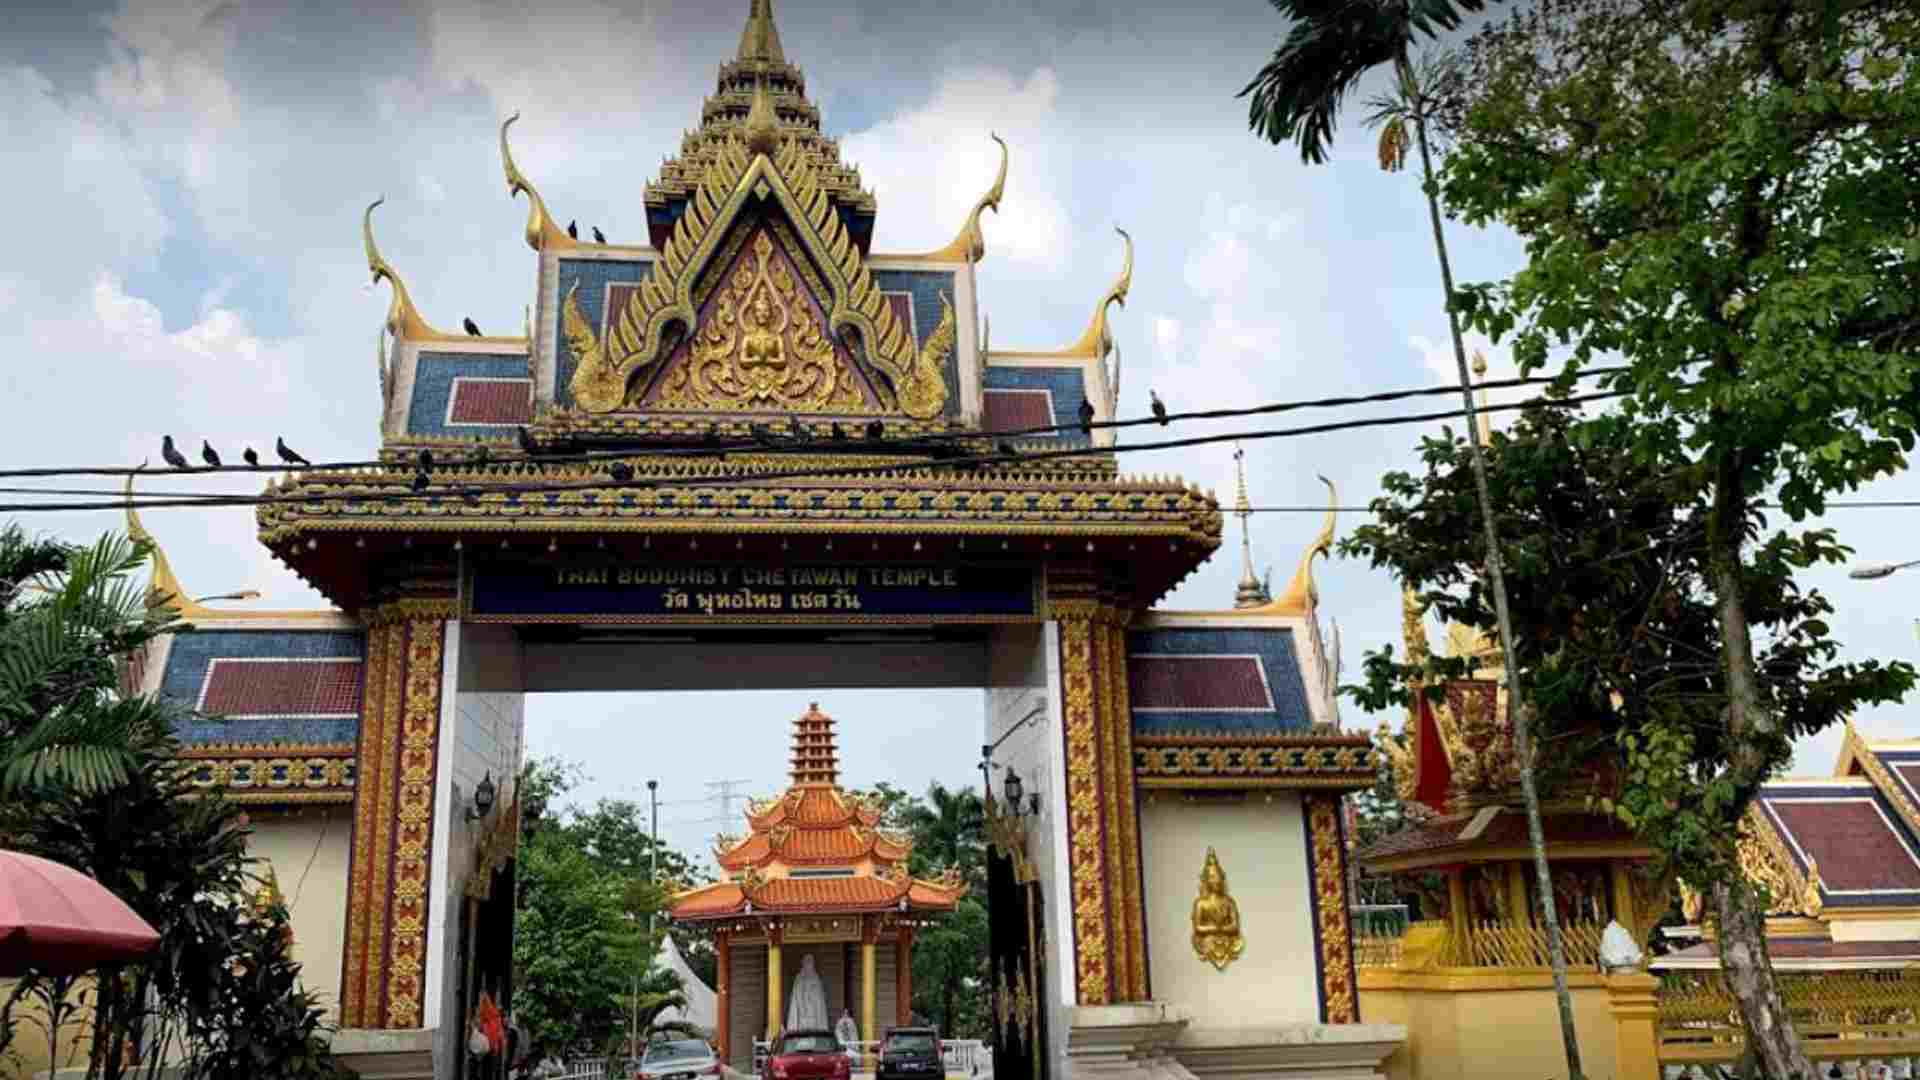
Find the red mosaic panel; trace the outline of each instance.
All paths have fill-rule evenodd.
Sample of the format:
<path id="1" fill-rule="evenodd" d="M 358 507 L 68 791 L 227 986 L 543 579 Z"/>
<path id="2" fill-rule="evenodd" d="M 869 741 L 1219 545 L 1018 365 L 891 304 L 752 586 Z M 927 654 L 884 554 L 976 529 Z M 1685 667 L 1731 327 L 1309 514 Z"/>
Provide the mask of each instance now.
<path id="1" fill-rule="evenodd" d="M 1129 697 L 1134 710 L 1180 711 L 1210 709 L 1270 710 L 1274 708 L 1257 656 L 1229 657 L 1136 656 L 1128 658 Z"/>
<path id="2" fill-rule="evenodd" d="M 1767 805 L 1786 826 L 1801 849 L 1814 859 L 1824 883 L 1829 890 L 1920 890 L 1920 865 L 1874 803 L 1868 800 L 1828 801 L 1773 799 Z"/>
<path id="3" fill-rule="evenodd" d="M 458 424 L 525 424 L 532 419 L 531 380 L 515 379 L 502 380 L 462 378 L 455 382 L 450 422 Z"/>
<path id="4" fill-rule="evenodd" d="M 983 392 L 983 425 L 991 434 L 1051 427 L 1055 425 L 1049 393 L 1045 390 L 1029 389 L 988 389 Z"/>
<path id="5" fill-rule="evenodd" d="M 361 706 L 362 662 L 358 660 L 293 660 L 243 661 L 217 659 L 212 662 L 201 704 L 201 711 L 217 716 L 301 716 L 358 715 Z"/>

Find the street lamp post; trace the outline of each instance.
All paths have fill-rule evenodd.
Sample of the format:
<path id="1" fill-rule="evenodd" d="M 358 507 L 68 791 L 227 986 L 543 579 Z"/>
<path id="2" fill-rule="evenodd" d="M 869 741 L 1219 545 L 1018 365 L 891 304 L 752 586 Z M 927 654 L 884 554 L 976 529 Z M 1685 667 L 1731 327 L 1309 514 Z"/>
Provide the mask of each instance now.
<path id="1" fill-rule="evenodd" d="M 658 780 L 651 779 L 646 782 L 650 798 L 650 849 L 649 886 L 657 886 L 658 848 Z M 638 991 L 640 972 L 636 969 L 632 977 L 632 999 L 630 1013 L 629 1062 L 638 1058 Z M 650 944 L 656 929 L 656 913 L 650 911 L 648 929 Z"/>
<path id="2" fill-rule="evenodd" d="M 1851 579 L 1868 580 L 1887 577 L 1900 570 L 1920 565 L 1920 559 L 1894 563 L 1870 564 L 1855 567 L 1848 572 Z"/>

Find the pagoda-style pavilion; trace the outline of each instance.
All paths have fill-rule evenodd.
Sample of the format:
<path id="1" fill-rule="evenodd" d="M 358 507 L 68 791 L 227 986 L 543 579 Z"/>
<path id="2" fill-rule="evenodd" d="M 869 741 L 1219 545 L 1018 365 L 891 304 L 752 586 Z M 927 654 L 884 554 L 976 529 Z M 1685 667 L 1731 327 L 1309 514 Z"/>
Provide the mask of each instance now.
<path id="1" fill-rule="evenodd" d="M 853 1008 L 864 1040 L 877 1038 L 880 1017 L 902 1026 L 910 1021 L 912 933 L 935 916 L 952 911 L 967 888 L 954 868 L 937 880 L 914 879 L 907 870 L 911 838 L 880 827 L 881 809 L 840 787 L 833 720 L 813 705 L 794 722 L 791 786 L 777 798 L 749 803 L 746 836 L 719 836 L 714 854 L 721 880 L 677 893 L 669 908 L 672 919 L 712 930 L 718 955 L 717 988 L 719 1003 L 715 1040 L 722 1058 L 738 1069 L 751 1066 L 754 1031 L 772 1039 L 784 1026 L 787 1006 L 784 992 L 810 955 L 826 989 L 830 1017 Z"/>

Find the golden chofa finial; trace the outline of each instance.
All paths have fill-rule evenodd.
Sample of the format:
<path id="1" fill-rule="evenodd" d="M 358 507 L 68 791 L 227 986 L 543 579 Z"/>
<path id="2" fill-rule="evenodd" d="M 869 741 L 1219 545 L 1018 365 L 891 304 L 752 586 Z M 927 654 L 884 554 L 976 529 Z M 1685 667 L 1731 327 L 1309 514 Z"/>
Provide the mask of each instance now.
<path id="1" fill-rule="evenodd" d="M 750 152 L 772 158 L 778 149 L 779 141 L 778 118 L 763 84 L 756 81 L 750 110 L 745 121 L 745 139 Z"/>
<path id="2" fill-rule="evenodd" d="M 500 129 L 500 147 L 509 197 L 525 192 L 530 202 L 525 234 L 526 242 L 537 252 L 547 249 L 577 246 L 576 242 L 552 220 L 540 195 L 516 165 L 509 146 L 508 131 L 511 125 L 520 118 L 517 111 L 503 122 Z"/>
<path id="3" fill-rule="evenodd" d="M 1125 247 L 1124 265 L 1114 283 L 1102 297 L 1087 328 L 1076 342 L 1062 351 L 1062 355 L 1094 357 L 1104 357 L 1111 347 L 1112 341 L 1108 325 L 1108 306 L 1117 302 L 1123 309 L 1130 287 L 1134 257 L 1130 234 L 1116 226 L 1115 230 L 1123 240 Z"/>
<path id="4" fill-rule="evenodd" d="M 1009 157 L 1008 145 L 994 132 L 990 136 L 1000 147 L 1000 164 L 996 178 L 992 185 L 971 210 L 962 228 L 947 246 L 914 258 L 930 261 L 959 262 L 980 260 L 985 254 L 984 234 L 980 226 L 981 214 L 991 208 L 996 214 L 1005 190 Z"/>
<path id="5" fill-rule="evenodd" d="M 132 540 L 148 548 L 151 573 L 147 593 L 148 609 L 170 608 L 178 618 L 190 621 L 217 613 L 194 602 L 175 575 L 165 554 L 154 537 L 144 527 L 134 505 L 134 477 L 130 475 L 126 480 L 125 501 L 127 533 Z"/>
<path id="6" fill-rule="evenodd" d="M 374 239 L 371 224 L 372 211 L 385 201 L 382 196 L 368 206 L 363 217 L 363 235 L 365 251 L 372 282 L 376 284 L 385 279 L 392 289 L 392 298 L 386 320 L 388 330 L 403 341 L 442 340 L 458 340 L 436 329 L 426 322 L 416 309 L 402 280 L 380 253 Z"/>
<path id="7" fill-rule="evenodd" d="M 1292 578 L 1281 596 L 1259 610 L 1263 613 L 1280 614 L 1310 614 L 1317 602 L 1317 593 L 1312 573 L 1312 564 L 1315 556 L 1330 555 L 1337 521 L 1337 494 L 1334 484 L 1324 476 L 1319 476 L 1320 481 L 1327 486 L 1329 493 L 1329 505 L 1322 530 L 1305 552 Z"/>

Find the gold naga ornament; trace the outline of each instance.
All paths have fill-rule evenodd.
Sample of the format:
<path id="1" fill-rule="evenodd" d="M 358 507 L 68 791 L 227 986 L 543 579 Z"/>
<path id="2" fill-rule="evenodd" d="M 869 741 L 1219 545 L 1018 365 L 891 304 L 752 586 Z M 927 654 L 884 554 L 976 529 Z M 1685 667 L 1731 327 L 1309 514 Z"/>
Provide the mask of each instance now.
<path id="1" fill-rule="evenodd" d="M 1245 945 L 1236 901 L 1228 894 L 1226 876 L 1214 849 L 1209 847 L 1200 877 L 1200 890 L 1191 910 L 1192 943 L 1197 956 L 1221 971 L 1242 955 Z"/>

